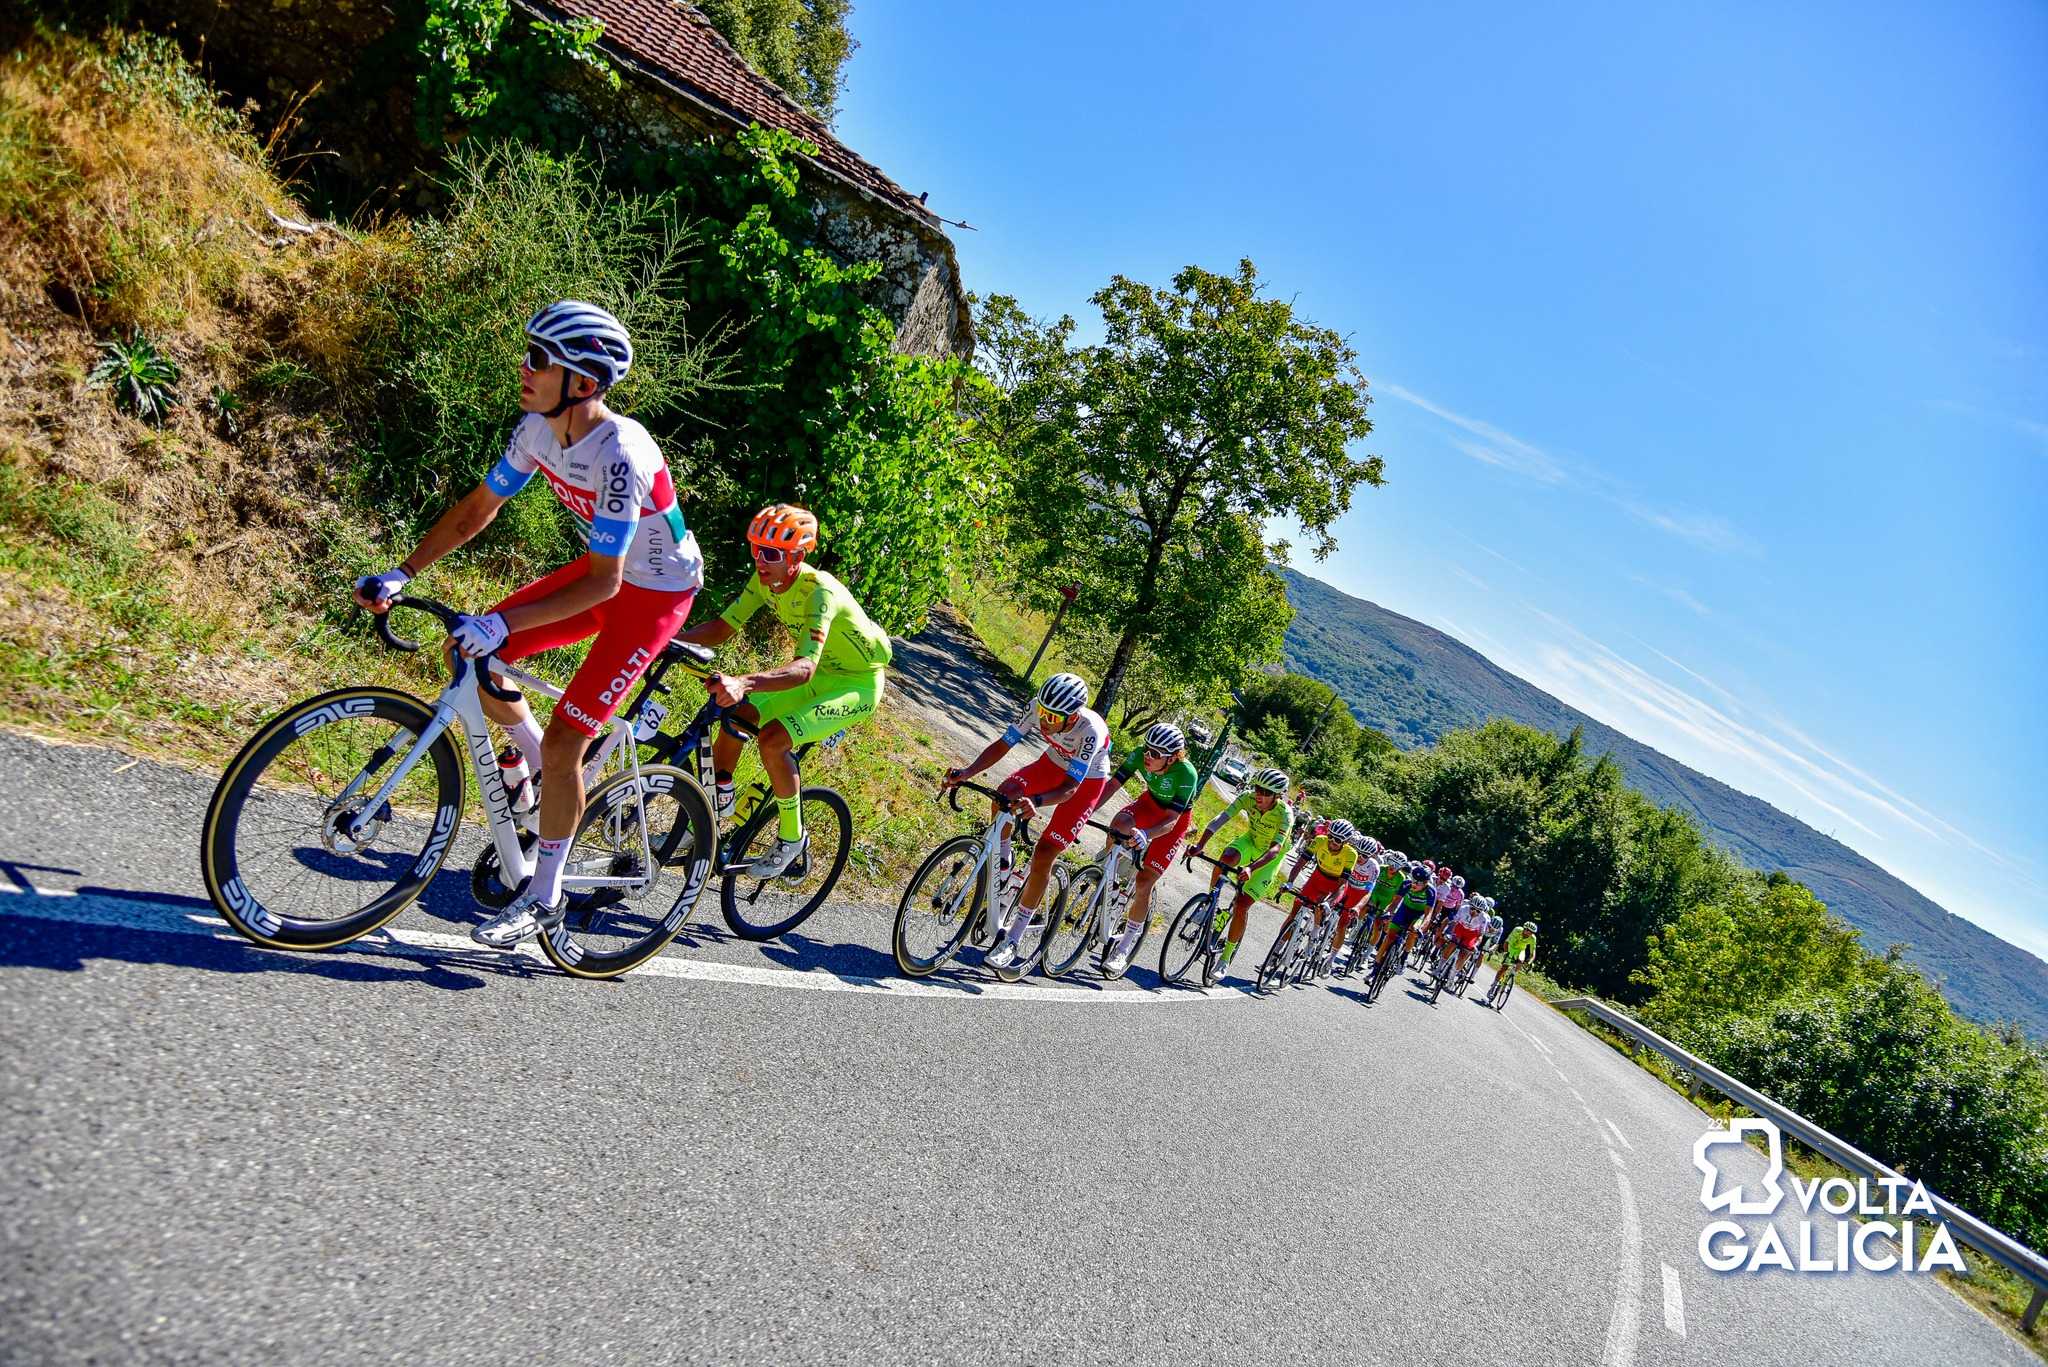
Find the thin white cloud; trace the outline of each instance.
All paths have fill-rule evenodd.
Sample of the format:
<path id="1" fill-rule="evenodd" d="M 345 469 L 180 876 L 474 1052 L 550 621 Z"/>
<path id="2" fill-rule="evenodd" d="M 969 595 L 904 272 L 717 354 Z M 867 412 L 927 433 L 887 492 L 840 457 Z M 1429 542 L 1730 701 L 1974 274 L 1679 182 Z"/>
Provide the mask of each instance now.
<path id="1" fill-rule="evenodd" d="M 1634 582 L 1657 592 L 1702 618 L 1713 616 L 1712 610 L 1682 587 L 1659 582 L 1640 574 L 1631 575 Z"/>
<path id="2" fill-rule="evenodd" d="M 1376 386 L 1378 393 L 1390 396 L 1419 408 L 1481 439 L 1483 445 L 1463 442 L 1454 443 L 1467 457 L 1546 483 L 1555 484 L 1565 482 L 1566 472 L 1559 462 L 1539 447 L 1486 422 L 1451 410 L 1399 385 L 1383 381 Z"/>
<path id="3" fill-rule="evenodd" d="M 1492 593 L 1492 587 L 1487 581 L 1453 561 L 1448 564 L 1452 573 L 1484 592 Z"/>
<path id="4" fill-rule="evenodd" d="M 1719 515 L 1659 509 L 1631 498 L 1618 498 L 1617 502 L 1635 517 L 1648 525 L 1712 551 L 1756 555 L 1762 554 L 1762 547 Z"/>

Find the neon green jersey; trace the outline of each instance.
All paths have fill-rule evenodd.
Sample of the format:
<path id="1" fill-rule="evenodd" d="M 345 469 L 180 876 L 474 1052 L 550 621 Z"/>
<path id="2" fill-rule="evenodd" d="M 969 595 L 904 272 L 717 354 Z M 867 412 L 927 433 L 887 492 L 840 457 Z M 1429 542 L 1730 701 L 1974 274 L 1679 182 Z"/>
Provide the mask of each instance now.
<path id="1" fill-rule="evenodd" d="M 799 568 L 796 579 L 784 593 L 770 592 L 756 571 L 741 594 L 721 615 L 721 620 L 737 629 L 766 605 L 795 638 L 795 659 L 818 658 L 821 670 L 835 674 L 862 674 L 886 666 L 892 655 L 888 637 L 867 616 L 843 585 L 832 575 L 806 564 Z"/>
<path id="2" fill-rule="evenodd" d="M 1262 851 L 1276 843 L 1285 844 L 1292 831 L 1294 819 L 1293 810 L 1284 799 L 1276 801 L 1270 810 L 1262 812 L 1256 807 L 1252 790 L 1247 789 L 1239 794 L 1209 826 L 1209 833 L 1220 831 L 1239 813 L 1245 814 L 1248 822 L 1247 839 Z"/>

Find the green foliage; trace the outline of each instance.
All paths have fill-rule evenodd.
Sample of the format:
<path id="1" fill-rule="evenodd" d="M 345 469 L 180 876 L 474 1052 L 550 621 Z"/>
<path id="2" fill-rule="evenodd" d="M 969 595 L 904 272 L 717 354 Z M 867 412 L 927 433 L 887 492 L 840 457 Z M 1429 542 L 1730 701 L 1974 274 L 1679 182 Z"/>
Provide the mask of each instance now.
<path id="1" fill-rule="evenodd" d="M 215 418 L 223 434 L 231 439 L 240 433 L 240 425 L 246 410 L 246 403 L 231 390 L 224 386 L 215 385 L 208 400 L 208 408 Z"/>
<path id="2" fill-rule="evenodd" d="M 580 18 L 562 22 L 534 20 L 515 26 L 510 0 L 427 0 L 416 49 L 421 62 L 415 111 L 418 135 L 430 147 L 448 140 L 456 127 L 482 139 L 515 138 L 556 151 L 568 151 L 581 142 L 580 134 L 555 135 L 562 120 L 546 103 L 549 81 L 567 67 L 580 64 L 611 89 L 618 89 L 620 77 L 595 46 L 604 32 L 600 21 Z"/>
<path id="3" fill-rule="evenodd" d="M 698 7 L 752 68 L 777 84 L 798 103 L 829 125 L 835 116 L 843 66 L 857 45 L 848 32 L 845 20 L 852 7 L 848 0 L 702 0 Z"/>
<path id="4" fill-rule="evenodd" d="M 983 302 L 989 374 L 998 386 L 990 424 L 1019 468 L 1008 518 L 1025 581 L 1046 591 L 1069 580 L 1081 584 L 1076 613 L 1120 632 L 1100 693 L 1111 702 L 1141 645 L 1180 672 L 1234 682 L 1276 657 L 1289 614 L 1282 582 L 1269 563 L 1286 552 L 1263 542 L 1262 529 L 1274 517 L 1291 517 L 1309 533 L 1320 556 L 1334 545 L 1328 531 L 1360 482 L 1379 483 L 1380 461 L 1352 458 L 1347 445 L 1370 433 L 1365 388 L 1352 351 L 1337 334 L 1297 319 L 1289 302 L 1265 297 L 1250 261 L 1229 276 L 1188 267 L 1163 289 L 1118 276 L 1092 297 L 1103 316 L 1105 339 L 1100 345 L 1075 347 L 1072 320 L 1036 325 L 1002 295 Z"/>
<path id="5" fill-rule="evenodd" d="M 1636 974 L 1636 982 L 1649 993 L 1640 1015 L 1648 1024 L 1677 1038 L 1691 1038 L 1735 1015 L 1764 1013 L 1796 994 L 1830 989 L 1858 975 L 1866 957 L 1856 932 L 1834 916 L 1802 885 L 1777 872 L 1734 879 L 1709 900 L 1704 898 L 1685 908 L 1650 939 L 1645 967 Z"/>
<path id="6" fill-rule="evenodd" d="M 131 334 L 126 342 L 116 339 L 100 343 L 101 358 L 87 375 L 89 383 L 112 390 L 118 408 L 152 424 L 160 427 L 177 401 L 176 384 L 182 376 L 178 364 L 138 331 Z"/>
<path id="7" fill-rule="evenodd" d="M 457 150 L 444 185 L 454 206 L 444 218 L 418 221 L 382 262 L 366 289 L 370 326 L 356 344 L 372 384 L 373 412 L 358 415 L 360 427 L 379 433 L 357 464 L 363 492 L 402 527 L 419 527 L 478 482 L 504 445 L 510 416 L 516 414 L 524 322 L 538 306 L 561 297 L 585 298 L 617 313 L 635 338 L 635 367 L 606 397 L 610 407 L 639 416 L 672 413 L 723 383 L 726 367 L 715 336 L 692 335 L 682 294 L 694 238 L 671 196 L 636 196 L 608 190 L 588 163 L 506 143 Z M 575 554 L 566 523 L 549 500 L 514 500 L 493 530 L 497 544 L 518 544 L 538 560 L 560 562 Z M 347 277 L 334 287 L 352 293 L 335 307 L 355 309 L 362 282 Z"/>
<path id="8" fill-rule="evenodd" d="M 714 544 L 733 544 L 756 507 L 783 499 L 811 506 L 821 519 L 821 563 L 846 580 L 878 623 L 891 630 L 914 629 L 945 590 L 950 569 L 982 542 L 987 503 L 1003 472 L 962 410 L 983 382 L 958 360 L 898 353 L 893 326 L 861 293 L 880 271 L 878 262 L 843 263 L 810 243 L 811 209 L 798 180 L 796 156 L 818 150 L 783 132 L 755 127 L 734 140 L 709 186 L 711 217 L 705 259 L 689 278 L 692 305 L 734 323 L 733 363 L 746 389 L 707 395 L 696 411 L 732 476 L 718 506 L 700 520 Z"/>

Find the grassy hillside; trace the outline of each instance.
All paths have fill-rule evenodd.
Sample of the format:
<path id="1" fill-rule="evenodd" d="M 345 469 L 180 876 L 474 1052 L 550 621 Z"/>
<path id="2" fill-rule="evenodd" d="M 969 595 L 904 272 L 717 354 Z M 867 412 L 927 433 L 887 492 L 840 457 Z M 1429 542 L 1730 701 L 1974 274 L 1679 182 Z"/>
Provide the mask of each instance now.
<path id="1" fill-rule="evenodd" d="M 2037 1038 L 2048 1038 L 2048 964 L 1954 915 L 1854 851 L 1769 804 L 1699 772 L 1577 711 L 1439 631 L 1291 570 L 1285 572 L 1296 615 L 1286 637 L 1286 666 L 1335 687 L 1361 723 L 1378 728 L 1407 748 L 1430 743 L 1446 731 L 1501 716 L 1560 735 L 1582 726 L 1589 752 L 1612 752 L 1633 786 L 1658 803 L 1686 810 L 1724 847 L 1753 867 L 1782 870 L 1800 881 L 1859 930 L 1875 950 L 1898 942 L 1910 946 L 1906 957 L 1938 980 L 1957 1009 L 1981 1022 L 2016 1021 Z"/>

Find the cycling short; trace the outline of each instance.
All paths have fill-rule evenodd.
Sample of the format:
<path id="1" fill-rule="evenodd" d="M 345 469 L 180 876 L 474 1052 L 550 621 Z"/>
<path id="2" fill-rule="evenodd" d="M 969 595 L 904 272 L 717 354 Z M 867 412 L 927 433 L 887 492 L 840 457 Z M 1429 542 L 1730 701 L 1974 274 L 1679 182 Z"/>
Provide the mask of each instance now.
<path id="1" fill-rule="evenodd" d="M 1047 848 L 1058 852 L 1070 846 L 1105 793 L 1109 780 L 1105 777 L 1091 777 L 1080 782 L 1075 792 L 1058 805 L 1047 817 L 1038 840 Z M 1073 781 L 1064 764 L 1043 754 L 1031 763 L 1003 780 L 998 790 L 1006 797 L 1038 796 Z"/>
<path id="2" fill-rule="evenodd" d="M 1313 905 L 1320 903 L 1337 891 L 1341 880 L 1341 876 L 1332 876 L 1317 868 L 1312 870 L 1308 878 L 1302 887 L 1301 897 L 1304 904 Z"/>
<path id="3" fill-rule="evenodd" d="M 1284 858 L 1277 856 L 1264 866 L 1246 877 L 1244 890 L 1255 900 L 1269 899 L 1278 883 L 1283 870 Z M 1239 867 L 1246 867 L 1265 852 L 1265 847 L 1252 848 L 1249 833 L 1229 845 L 1224 853 L 1237 852 Z"/>
<path id="4" fill-rule="evenodd" d="M 1469 950 L 1476 949 L 1484 932 L 1483 926 L 1465 927 L 1453 924 L 1451 928 L 1452 938 L 1463 948 Z"/>
<path id="5" fill-rule="evenodd" d="M 624 703 L 633 684 L 682 628 L 689 614 L 696 591 L 664 592 L 622 583 L 613 597 L 561 620 L 512 632 L 496 656 L 507 663 L 595 636 L 585 658 L 555 708 L 553 716 L 587 737 L 595 737 Z M 493 608 L 498 612 L 539 600 L 583 579 L 587 564 L 580 559 L 520 588 Z"/>
<path id="6" fill-rule="evenodd" d="M 1154 839 L 1148 847 L 1143 868 L 1155 874 L 1163 874 L 1171 866 L 1191 821 L 1192 811 L 1182 811 L 1168 832 Z M 1143 793 L 1130 805 L 1135 829 L 1142 831 L 1153 829 L 1171 814 L 1148 793 Z"/>
<path id="7" fill-rule="evenodd" d="M 1393 925 L 1404 931 L 1414 926 L 1421 918 L 1427 914 L 1426 910 L 1409 908 L 1398 904 L 1392 914 Z"/>
<path id="8" fill-rule="evenodd" d="M 817 674 L 798 687 L 770 692 L 750 692 L 744 701 L 752 705 L 762 726 L 779 721 L 794 744 L 823 741 L 874 715 L 884 691 L 884 670 L 878 669 L 860 674 Z"/>
<path id="9" fill-rule="evenodd" d="M 1337 905 L 1349 912 L 1355 912 L 1359 910 L 1369 890 L 1347 881 L 1339 891 L 1337 897 Z"/>

